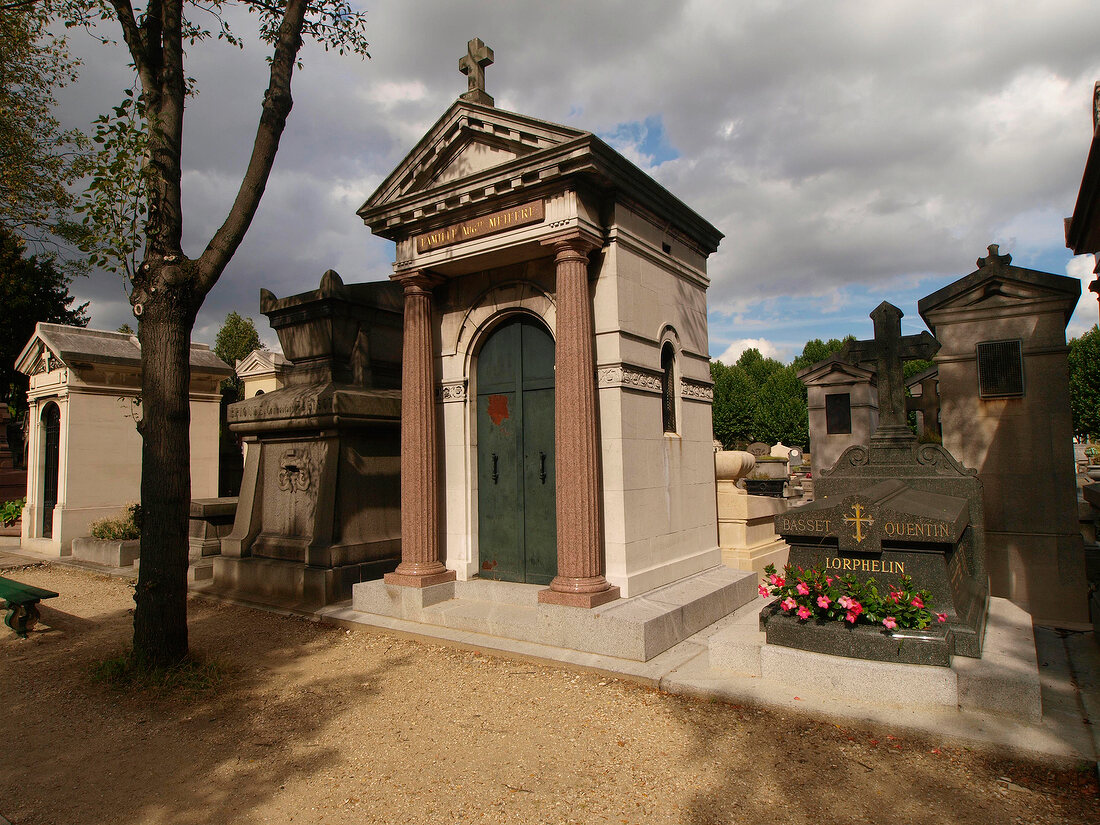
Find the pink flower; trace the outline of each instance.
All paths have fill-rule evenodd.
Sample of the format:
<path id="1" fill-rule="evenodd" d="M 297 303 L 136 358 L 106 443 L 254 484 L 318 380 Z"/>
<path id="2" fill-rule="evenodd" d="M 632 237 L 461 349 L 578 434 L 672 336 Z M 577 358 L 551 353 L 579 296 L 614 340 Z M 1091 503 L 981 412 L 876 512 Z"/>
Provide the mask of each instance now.
<path id="1" fill-rule="evenodd" d="M 896 620 L 892 617 L 888 616 L 883 620 L 883 624 L 886 629 L 892 630 L 896 628 L 897 624 Z"/>
<path id="2" fill-rule="evenodd" d="M 826 576 L 825 578 L 827 585 L 832 585 L 834 578 L 831 576 Z"/>
<path id="3" fill-rule="evenodd" d="M 817 598 L 817 605 L 823 609 L 827 609 L 830 603 L 830 599 L 826 595 L 822 595 Z"/>
<path id="4" fill-rule="evenodd" d="M 853 624 L 857 621 L 857 615 L 850 611 L 846 613 L 845 620 Z"/>
<path id="5" fill-rule="evenodd" d="M 841 607 L 847 609 L 850 607 L 853 602 L 848 596 L 842 596 L 837 600 L 837 604 Z"/>
<path id="6" fill-rule="evenodd" d="M 785 585 L 785 580 L 777 574 L 772 574 L 769 579 L 774 587 L 781 587 Z"/>
<path id="7" fill-rule="evenodd" d="M 850 600 L 849 604 L 848 609 L 853 615 L 858 616 L 863 610 L 862 605 L 858 602 L 854 600 Z"/>
<path id="8" fill-rule="evenodd" d="M 789 597 L 780 603 L 780 605 L 784 611 L 789 611 L 795 608 L 797 604 L 793 598 Z"/>
<path id="9" fill-rule="evenodd" d="M 798 618 L 802 620 L 808 619 L 812 614 L 808 608 L 804 606 L 800 606 L 797 612 Z"/>
<path id="10" fill-rule="evenodd" d="M 801 595 L 809 595 L 809 587 L 805 582 L 801 581 L 796 585 L 796 591 Z"/>
<path id="11" fill-rule="evenodd" d="M 770 595 L 770 592 L 764 584 L 760 584 L 758 590 L 760 595 L 766 597 Z"/>
<path id="12" fill-rule="evenodd" d="M 938 622 L 942 623 L 946 622 L 947 617 L 945 613 L 937 613 L 936 615 Z"/>
<path id="13" fill-rule="evenodd" d="M 900 592 L 891 590 L 888 599 L 891 601 L 897 602 L 901 599 L 902 595 Z"/>
<path id="14" fill-rule="evenodd" d="M 911 605 L 918 608 L 923 608 L 924 604 L 920 596 L 918 594 L 912 598 Z"/>

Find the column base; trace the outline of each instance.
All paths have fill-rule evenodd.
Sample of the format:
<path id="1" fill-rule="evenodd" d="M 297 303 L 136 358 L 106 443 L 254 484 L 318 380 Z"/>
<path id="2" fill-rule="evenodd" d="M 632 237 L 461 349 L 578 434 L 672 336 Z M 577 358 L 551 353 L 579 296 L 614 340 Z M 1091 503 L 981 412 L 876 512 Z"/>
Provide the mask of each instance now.
<path id="1" fill-rule="evenodd" d="M 538 592 L 538 603 L 543 604 L 550 604 L 587 609 L 593 608 L 620 598 L 620 587 L 610 587 L 606 590 L 589 593 L 564 593 L 547 588 Z"/>
<path id="2" fill-rule="evenodd" d="M 422 574 L 406 574 L 398 572 L 387 573 L 383 577 L 384 584 L 419 588 L 423 588 L 456 580 L 456 572 L 448 569 L 442 572 Z"/>

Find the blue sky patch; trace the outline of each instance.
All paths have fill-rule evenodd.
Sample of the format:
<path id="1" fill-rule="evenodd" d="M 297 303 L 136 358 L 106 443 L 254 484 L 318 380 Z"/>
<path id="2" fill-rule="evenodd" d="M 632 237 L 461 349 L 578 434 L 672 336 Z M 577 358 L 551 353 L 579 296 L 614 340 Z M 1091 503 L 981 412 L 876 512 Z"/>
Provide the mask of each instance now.
<path id="1" fill-rule="evenodd" d="M 610 131 L 598 133 L 600 137 L 613 147 L 620 151 L 628 147 L 634 147 L 642 154 L 652 159 L 655 166 L 680 157 L 680 152 L 669 143 L 661 115 L 652 115 L 641 121 L 631 121 L 618 124 Z"/>

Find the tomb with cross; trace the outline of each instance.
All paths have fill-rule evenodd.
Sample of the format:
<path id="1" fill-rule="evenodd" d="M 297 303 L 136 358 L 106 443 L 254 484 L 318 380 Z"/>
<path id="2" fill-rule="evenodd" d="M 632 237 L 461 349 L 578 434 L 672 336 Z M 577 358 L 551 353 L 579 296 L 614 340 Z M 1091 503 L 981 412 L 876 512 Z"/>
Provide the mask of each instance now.
<path id="1" fill-rule="evenodd" d="M 883 627 L 833 621 L 801 620 L 777 600 L 763 609 L 760 619 L 768 643 L 851 657 L 915 664 L 949 666 L 953 655 L 981 657 L 990 588 L 984 565 L 984 525 L 981 484 L 975 472 L 962 466 L 938 443 L 920 443 L 908 426 L 903 364 L 906 360 L 931 359 L 940 343 L 928 333 L 901 336 L 901 310 L 885 301 L 871 313 L 875 331 L 874 340 L 850 342 L 837 357 L 853 365 L 876 370 L 879 396 L 879 426 L 866 445 L 849 446 L 834 465 L 815 476 L 815 501 L 775 517 L 775 530 L 790 546 L 789 562 L 794 570 L 816 568 L 832 576 L 852 577 L 864 585 L 871 579 L 882 593 L 901 586 L 903 575 L 911 578 L 913 589 L 929 591 L 934 611 L 945 615 L 926 629 L 889 632 Z"/>
<path id="2" fill-rule="evenodd" d="M 905 361 L 931 359 L 939 349 L 939 342 L 927 331 L 915 335 L 901 336 L 902 310 L 884 300 L 870 315 L 874 325 L 874 339 L 866 341 L 850 341 L 839 355 L 853 365 L 870 366 L 875 370 L 877 379 L 879 414 L 879 424 L 871 443 L 902 446 L 916 439 L 907 424 L 907 409 L 903 365 Z"/>

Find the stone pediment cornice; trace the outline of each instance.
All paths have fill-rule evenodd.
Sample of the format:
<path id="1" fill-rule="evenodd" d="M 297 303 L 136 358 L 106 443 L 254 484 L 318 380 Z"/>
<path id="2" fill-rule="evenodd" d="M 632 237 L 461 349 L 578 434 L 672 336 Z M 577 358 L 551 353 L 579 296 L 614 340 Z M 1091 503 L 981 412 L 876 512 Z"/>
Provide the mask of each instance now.
<path id="1" fill-rule="evenodd" d="M 1006 308 L 1027 312 L 1023 305 L 1051 304 L 1051 310 L 1061 310 L 1067 324 L 1079 299 L 1081 288 L 1079 279 L 1011 265 L 1011 256 L 997 256 L 995 246 L 991 246 L 991 256 L 979 260 L 979 269 L 920 300 L 917 307 L 920 315 L 935 335 L 935 322 L 944 320 L 956 311 L 970 312 L 986 309 L 1000 313 Z"/>
<path id="2" fill-rule="evenodd" d="M 557 126 L 559 142 L 530 148 L 513 158 L 466 175 L 440 182 L 425 179 L 425 169 L 444 168 L 454 152 L 434 145 L 433 135 L 437 130 L 452 135 L 438 123 L 357 213 L 375 234 L 396 241 L 483 213 L 500 209 L 581 184 L 582 188 L 611 193 L 637 204 L 669 224 L 694 241 L 705 256 L 715 251 L 723 234 L 649 176 L 593 134 Z M 542 122 L 459 101 L 449 113 L 473 108 L 491 124 L 495 115 L 551 126 Z M 436 168 L 420 160 L 418 155 L 430 153 Z M 454 133 L 451 139 L 470 141 L 473 136 Z M 425 188 L 411 185 L 419 180 Z M 489 137 L 480 139 L 488 145 Z"/>

